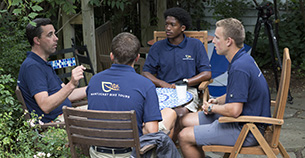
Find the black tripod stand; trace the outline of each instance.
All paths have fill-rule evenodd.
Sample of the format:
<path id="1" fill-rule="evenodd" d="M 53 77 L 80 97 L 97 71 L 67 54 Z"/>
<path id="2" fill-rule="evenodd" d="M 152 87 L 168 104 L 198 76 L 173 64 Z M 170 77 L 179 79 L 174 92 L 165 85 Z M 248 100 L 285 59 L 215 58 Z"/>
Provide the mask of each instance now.
<path id="1" fill-rule="evenodd" d="M 278 90 L 279 83 L 278 79 L 278 75 L 277 73 L 279 69 L 280 71 L 282 67 L 281 58 L 279 54 L 278 46 L 277 43 L 277 39 L 275 35 L 274 34 L 272 26 L 272 21 L 268 19 L 274 13 L 270 2 L 269 2 L 264 5 L 260 6 L 259 5 L 256 9 L 258 10 L 258 16 L 257 21 L 255 27 L 254 33 L 255 35 L 252 48 L 251 55 L 254 56 L 255 56 L 255 52 L 258 38 L 262 22 L 264 24 L 269 40 L 269 44 L 272 61 L 274 76 L 275 81 L 276 85 L 276 89 Z M 288 97 L 288 101 L 292 104 L 293 102 L 293 98 L 291 95 L 290 91 L 289 89 Z M 277 60 L 276 59 L 274 53 L 276 54 Z"/>

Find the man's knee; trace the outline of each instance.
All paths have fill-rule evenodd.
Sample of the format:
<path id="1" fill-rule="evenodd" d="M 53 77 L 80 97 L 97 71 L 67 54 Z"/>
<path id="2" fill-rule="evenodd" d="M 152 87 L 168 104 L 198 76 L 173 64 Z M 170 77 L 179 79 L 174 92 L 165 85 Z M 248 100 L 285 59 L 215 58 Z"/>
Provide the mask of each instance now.
<path id="1" fill-rule="evenodd" d="M 176 113 L 173 109 L 169 108 L 166 108 L 161 111 L 162 115 L 163 121 L 162 121 L 164 125 L 167 129 L 167 130 L 171 130 L 173 127 L 176 121 L 177 117 Z"/>
<path id="2" fill-rule="evenodd" d="M 193 127 L 190 127 L 182 129 L 178 135 L 178 138 L 179 142 L 185 143 L 188 142 L 194 142 L 195 140 L 194 133 L 194 129 Z"/>

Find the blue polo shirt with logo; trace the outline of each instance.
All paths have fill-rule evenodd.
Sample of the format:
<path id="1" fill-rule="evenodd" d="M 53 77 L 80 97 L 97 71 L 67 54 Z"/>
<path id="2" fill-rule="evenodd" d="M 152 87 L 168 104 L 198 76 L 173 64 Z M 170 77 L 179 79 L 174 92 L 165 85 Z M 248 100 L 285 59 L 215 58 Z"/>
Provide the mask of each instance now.
<path id="1" fill-rule="evenodd" d="M 245 52 L 244 47 L 236 53 L 228 67 L 228 81 L 226 97 L 226 103 L 239 102 L 244 103 L 243 108 L 241 115 L 262 116 L 269 117 L 271 116 L 270 109 L 270 95 L 268 85 L 261 71 L 254 60 L 250 55 Z"/>
<path id="2" fill-rule="evenodd" d="M 144 65 L 143 70 L 152 74 L 157 74 L 157 78 L 167 82 L 171 84 L 176 82 L 185 78 L 190 78 L 204 71 L 211 71 L 208 57 L 204 46 L 200 40 L 193 38 L 189 38 L 184 35 L 184 40 L 178 45 L 173 45 L 166 39 L 156 42 L 150 49 L 149 53 Z"/>
<path id="3" fill-rule="evenodd" d="M 39 116 L 45 115 L 42 117 L 42 121 L 46 123 L 51 121 L 58 117 L 58 115 L 62 114 L 62 107 L 65 105 L 71 107 L 71 102 L 67 97 L 62 104 L 48 114 L 46 114 L 41 110 L 36 101 L 34 97 L 35 94 L 45 91 L 47 91 L 49 95 L 51 95 L 57 92 L 62 88 L 61 86 L 62 82 L 55 72 L 52 67 L 49 63 L 45 61 L 36 54 L 32 52 L 27 52 L 27 57 L 22 64 L 20 68 L 18 79 L 17 83 L 21 91 L 25 102 L 29 112 L 35 112 Z"/>
<path id="4" fill-rule="evenodd" d="M 120 111 L 126 111 L 135 110 L 136 113 L 139 135 L 143 135 L 142 130 L 142 124 L 147 122 L 154 121 L 161 121 L 162 119 L 161 113 L 159 109 L 159 104 L 155 86 L 150 80 L 136 73 L 134 69 L 131 66 L 119 64 L 112 64 L 111 68 L 101 72 L 95 75 L 91 78 L 86 91 L 88 99 L 88 109 L 93 110 Z"/>

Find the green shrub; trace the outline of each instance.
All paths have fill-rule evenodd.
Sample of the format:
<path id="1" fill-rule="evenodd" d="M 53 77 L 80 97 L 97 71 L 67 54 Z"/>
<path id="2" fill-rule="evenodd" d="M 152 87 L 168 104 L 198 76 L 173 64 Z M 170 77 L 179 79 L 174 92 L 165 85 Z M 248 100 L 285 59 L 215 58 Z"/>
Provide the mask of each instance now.
<path id="1" fill-rule="evenodd" d="M 70 149 L 65 145 L 68 143 L 67 136 L 65 129 L 60 129 L 50 128 L 46 131 L 40 134 L 36 129 L 38 128 L 35 122 L 40 119 L 36 117 L 35 114 L 31 114 L 33 119 L 29 120 L 25 120 L 23 112 L 21 106 L 14 97 L 14 92 L 12 86 L 7 86 L 16 82 L 9 73 L 9 75 L 3 74 L 4 70 L 0 67 L 0 134 L 0 158 L 5 157 L 20 157 L 24 158 L 31 157 L 63 157 L 63 158 L 70 157 Z"/>
<path id="2" fill-rule="evenodd" d="M 1 58 L 0 63 L 0 67 L 5 68 L 3 72 L 5 74 L 11 74 L 11 76 L 15 79 L 17 78 L 20 66 L 26 56 L 26 50 L 30 50 L 29 45 L 26 39 L 25 38 L 25 31 L 23 30 L 16 30 L 10 31 L 8 32 L 6 27 L 0 27 L 0 33 L 1 31 L 0 38 L 0 46 L 1 44 L 0 50 L 0 54 Z M 10 26 L 14 28 L 14 25 Z"/>
<path id="3" fill-rule="evenodd" d="M 280 18 L 278 35 L 279 34 L 278 42 L 278 46 L 279 54 L 282 58 L 283 50 L 286 46 L 289 48 L 292 61 L 292 68 L 300 72 L 299 75 L 302 75 L 305 70 L 305 49 L 304 51 L 305 43 L 305 34 L 304 23 L 302 17 L 300 13 L 299 3 L 290 1 L 288 3 L 288 11 L 283 13 Z M 265 31 L 263 22 L 261 29 L 259 33 L 259 38 L 258 38 L 256 51 L 254 55 L 256 61 L 260 67 L 267 68 L 272 68 L 272 60 L 270 51 L 269 39 Z M 252 44 L 254 38 L 254 34 L 250 33 L 251 34 L 247 34 L 247 39 L 248 43 Z M 271 16 L 270 19 L 273 23 L 271 24 L 275 25 L 274 20 L 274 16 Z M 273 31 L 275 34 L 275 30 L 273 26 Z M 274 53 L 274 54 L 276 58 L 276 54 Z"/>
<path id="4" fill-rule="evenodd" d="M 304 51 L 305 43 L 305 28 L 303 19 L 302 15 L 300 11 L 300 6 L 299 2 L 292 1 L 290 2 L 289 0 L 289 11 L 282 15 L 281 17 L 281 21 L 279 24 L 279 49 L 281 53 L 285 47 L 288 47 L 290 51 L 290 55 L 292 60 L 292 67 L 300 72 L 304 72 L 305 70 L 305 49 Z M 298 73 L 301 74 L 303 73 Z"/>

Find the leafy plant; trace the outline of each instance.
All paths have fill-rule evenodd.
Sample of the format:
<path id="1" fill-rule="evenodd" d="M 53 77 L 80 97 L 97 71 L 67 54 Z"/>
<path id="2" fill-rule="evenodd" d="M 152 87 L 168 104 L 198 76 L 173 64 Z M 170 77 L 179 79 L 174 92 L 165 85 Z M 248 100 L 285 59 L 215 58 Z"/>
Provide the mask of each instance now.
<path id="1" fill-rule="evenodd" d="M 70 149 L 65 145 L 68 143 L 67 136 L 65 129 L 60 129 L 50 128 L 46 131 L 41 133 L 36 130 L 40 128 L 36 124 L 42 118 L 38 118 L 36 114 L 30 113 L 33 119 L 29 120 L 25 120 L 23 111 L 21 106 L 13 96 L 14 93 L 13 88 L 14 87 L 8 86 L 16 82 L 15 81 L 10 74 L 3 74 L 4 70 L 0 67 L 0 134 L 0 157 L 63 157 L 70 157 Z"/>
<path id="2" fill-rule="evenodd" d="M 202 0 L 179 0 L 178 3 L 181 8 L 183 8 L 188 11 L 192 18 L 192 22 L 193 28 L 190 29 L 193 30 L 199 29 L 203 30 L 207 30 L 210 26 L 210 25 L 207 21 L 203 20 L 203 17 L 205 17 L 205 13 L 204 12 L 205 8 L 204 3 Z"/>
<path id="3" fill-rule="evenodd" d="M 213 14 L 215 19 L 218 20 L 225 18 L 230 18 L 232 17 L 241 20 L 240 18 L 245 14 L 246 10 L 245 8 L 249 7 L 250 6 L 250 2 L 237 0 L 224 0 L 216 3 L 214 8 L 214 12 Z M 210 11 L 212 10 L 211 8 Z"/>
<path id="4" fill-rule="evenodd" d="M 305 43 L 305 29 L 303 18 L 301 13 L 300 15 L 300 9 L 302 4 L 296 1 L 290 1 L 288 7 L 289 7 L 287 12 L 281 16 L 281 21 L 279 24 L 279 50 L 281 51 L 286 47 L 288 47 L 290 51 L 290 55 L 293 62 L 292 63 L 293 68 L 297 69 L 300 72 L 304 72 L 305 70 L 305 49 L 304 51 Z"/>

